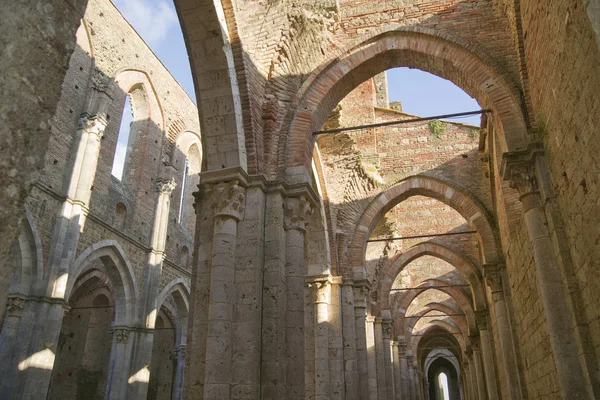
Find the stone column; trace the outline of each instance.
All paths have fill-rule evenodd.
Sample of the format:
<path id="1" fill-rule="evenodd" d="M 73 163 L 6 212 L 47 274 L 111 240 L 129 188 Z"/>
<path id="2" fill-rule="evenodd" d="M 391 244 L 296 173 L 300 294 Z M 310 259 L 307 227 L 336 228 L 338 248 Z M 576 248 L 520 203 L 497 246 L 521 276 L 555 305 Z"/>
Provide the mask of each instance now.
<path id="1" fill-rule="evenodd" d="M 330 279 L 331 285 L 328 306 L 328 322 L 327 324 L 329 332 L 329 387 L 330 395 L 327 400 L 340 400 L 345 399 L 344 392 L 344 371 L 342 325 L 340 308 L 341 296 L 341 292 L 342 276 L 332 276 Z"/>
<path id="2" fill-rule="evenodd" d="M 540 194 L 539 169 L 538 163 L 543 163 L 543 148 L 533 143 L 527 150 L 503 154 L 502 177 L 509 181 L 512 187 L 518 190 L 523 207 L 524 218 L 533 248 L 538 283 L 549 333 L 549 338 L 552 349 L 559 382 L 563 399 L 590 399 L 594 397 L 584 377 L 583 370 L 579 360 L 579 353 L 573 327 L 575 326 L 567 301 L 567 294 L 549 231 L 543 201 Z"/>
<path id="3" fill-rule="evenodd" d="M 475 336 L 471 336 L 470 341 L 472 353 L 473 360 L 475 368 L 475 374 L 477 383 L 478 397 L 481 399 L 487 399 L 486 393 L 485 380 L 482 362 L 480 349 L 479 338 Z"/>
<path id="4" fill-rule="evenodd" d="M 477 326 L 480 334 L 481 348 L 481 353 L 483 361 L 488 396 L 489 400 L 497 400 L 498 398 L 496 379 L 493 358 L 492 353 L 492 349 L 487 322 L 487 317 L 488 313 L 486 309 L 482 311 L 476 311 L 475 314 Z"/>
<path id="5" fill-rule="evenodd" d="M 105 398 L 111 400 L 117 400 L 127 398 L 127 388 L 129 383 L 134 383 L 139 381 L 148 383 L 149 379 L 149 371 L 146 367 L 147 375 L 140 373 L 133 375 L 130 374 L 130 357 L 133 345 L 132 335 L 130 335 L 130 327 L 115 326 L 112 330 L 113 335 L 107 380 L 107 388 Z"/>
<path id="6" fill-rule="evenodd" d="M 155 320 L 159 311 L 157 301 L 162 273 L 163 262 L 165 255 L 166 238 L 168 227 L 171 195 L 176 186 L 174 179 L 158 179 L 156 183 L 157 198 L 156 202 L 151 236 L 150 247 L 144 272 L 142 290 L 142 300 L 136 324 L 140 329 L 134 332 L 135 337 L 131 364 L 132 368 L 130 375 L 135 375 L 141 371 L 148 370 L 152 359 L 152 354 Z M 132 384 L 128 384 L 128 398 L 141 400 L 147 398 L 148 381 L 138 380 Z"/>
<path id="7" fill-rule="evenodd" d="M 187 349 L 185 344 L 177 346 L 175 350 L 176 359 L 175 370 L 175 375 L 173 383 L 172 396 L 172 400 L 182 400 L 183 398 L 184 375 L 185 367 L 185 357 Z"/>
<path id="8" fill-rule="evenodd" d="M 378 400 L 378 386 L 377 365 L 376 350 L 375 317 L 371 316 L 366 316 L 366 338 L 367 360 L 368 390 L 368 400 Z"/>
<path id="9" fill-rule="evenodd" d="M 290 400 L 297 400 L 304 399 L 305 393 L 305 383 L 304 366 L 305 362 L 304 331 L 304 278 L 306 274 L 304 259 L 304 249 L 307 218 L 312 212 L 309 202 L 303 197 L 286 199 L 284 210 L 284 226 L 286 233 L 286 261 L 285 265 L 286 273 L 286 314 L 285 318 L 286 326 L 286 387 L 287 395 Z"/>
<path id="10" fill-rule="evenodd" d="M 345 396 L 347 400 L 354 400 L 358 399 L 359 391 L 359 378 L 357 370 L 356 329 L 356 324 L 354 290 L 354 283 L 353 279 L 344 279 L 342 285 L 342 313 L 343 325 L 342 329 L 343 341 L 344 371 Z"/>
<path id="11" fill-rule="evenodd" d="M 468 378 L 469 391 L 473 399 L 480 400 L 479 388 L 478 387 L 476 373 L 476 369 L 471 348 L 467 346 L 467 350 L 465 352 L 465 358 L 468 362 L 469 367 L 468 369 L 469 373 Z"/>
<path id="12" fill-rule="evenodd" d="M 315 400 L 328 400 L 330 395 L 329 384 L 329 362 L 328 307 L 330 297 L 331 283 L 329 277 L 319 277 L 307 277 L 308 286 L 313 290 L 313 296 L 315 308 L 314 342 L 315 346 L 315 356 L 314 360 L 315 364 L 314 372 L 315 390 Z"/>
<path id="13" fill-rule="evenodd" d="M 355 280 L 353 289 L 354 303 L 355 337 L 356 349 L 357 383 L 358 396 L 356 397 L 361 400 L 369 398 L 369 385 L 370 387 L 367 348 L 366 301 L 368 294 L 368 284 L 366 279 Z"/>
<path id="14" fill-rule="evenodd" d="M 502 273 L 503 266 L 486 264 L 484 267 L 484 275 L 487 285 L 490 287 L 500 343 L 502 360 L 507 380 L 507 387 L 510 394 L 509 398 L 514 399 L 521 399 L 522 397 L 516 357 L 513 342 L 512 332 L 507 312 L 507 308 L 504 296 L 503 280 Z"/>
<path id="15" fill-rule="evenodd" d="M 389 400 L 394 400 L 394 393 L 395 389 L 394 384 L 394 374 L 391 343 L 391 338 L 393 331 L 391 318 L 383 318 L 382 322 L 383 334 L 383 350 L 385 374 L 386 390 L 386 398 Z M 388 309 L 382 312 L 382 317 L 385 314 L 390 314 Z"/>
<path id="16" fill-rule="evenodd" d="M 414 369 L 412 351 L 407 349 L 406 361 L 407 359 L 407 374 L 408 394 L 408 398 L 412 400 L 416 399 L 417 397 L 415 382 L 415 373 Z"/>
<path id="17" fill-rule="evenodd" d="M 399 347 L 399 343 L 397 341 L 393 341 L 392 348 L 393 362 L 394 384 L 394 400 L 401 400 L 403 399 L 401 391 L 401 374 L 402 376 L 401 367 Z"/>
<path id="18" fill-rule="evenodd" d="M 374 321 L 375 346 L 376 360 L 376 365 L 378 400 L 387 400 L 386 383 L 386 377 L 385 360 L 383 337 L 383 331 L 382 318 L 376 317 Z"/>
<path id="19" fill-rule="evenodd" d="M 242 219 L 245 205 L 245 189 L 239 185 L 239 181 L 233 180 L 206 186 L 205 193 L 212 198 L 214 211 L 214 220 L 212 258 L 210 273 L 210 289 L 208 309 L 208 328 L 205 363 L 204 400 L 224 400 L 232 398 L 231 378 L 232 374 L 232 350 L 233 306 L 235 295 L 235 256 L 237 233 L 237 224 Z"/>
<path id="20" fill-rule="evenodd" d="M 406 341 L 404 337 L 397 337 L 399 354 L 400 370 L 400 379 L 401 399 L 403 400 L 409 398 L 408 369 L 407 350 L 407 346 Z"/>

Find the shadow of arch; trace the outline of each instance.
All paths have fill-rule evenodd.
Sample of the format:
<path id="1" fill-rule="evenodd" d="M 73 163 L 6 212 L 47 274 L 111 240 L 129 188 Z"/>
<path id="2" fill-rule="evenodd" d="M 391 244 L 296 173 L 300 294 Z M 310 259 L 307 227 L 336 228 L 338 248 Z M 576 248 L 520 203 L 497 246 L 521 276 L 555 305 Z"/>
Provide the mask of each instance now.
<path id="1" fill-rule="evenodd" d="M 498 239 L 495 230 L 492 216 L 476 197 L 442 180 L 423 175 L 417 175 L 405 179 L 392 186 L 374 198 L 368 205 L 355 225 L 354 231 L 349 239 L 349 245 L 348 258 L 344 264 L 350 267 L 363 266 L 368 239 L 382 217 L 394 206 L 410 197 L 418 195 L 433 198 L 453 208 L 465 218 L 470 225 L 476 227 L 479 243 L 482 250 L 483 262 L 490 263 L 498 260 L 500 256 Z"/>
<path id="2" fill-rule="evenodd" d="M 446 35 L 420 28 L 407 28 L 381 33 L 343 51 L 314 71 L 301 88 L 292 103 L 282 132 L 286 133 L 278 146 L 278 177 L 285 178 L 294 183 L 299 180 L 306 180 L 305 173 L 309 171 L 314 141 L 312 133 L 321 127 L 331 111 L 352 89 L 365 80 L 390 68 L 399 67 L 417 68 L 451 81 L 477 100 L 482 106 L 491 108 L 501 121 L 504 132 L 499 135 L 502 152 L 523 149 L 528 141 L 527 130 L 518 87 L 493 62 Z"/>
<path id="3" fill-rule="evenodd" d="M 68 300 L 79 277 L 90 270 L 101 268 L 103 273 L 109 278 L 113 285 L 113 293 L 115 301 L 115 312 L 114 325 L 132 326 L 135 320 L 135 310 L 137 310 L 138 298 L 138 290 L 134 272 L 123 250 L 117 242 L 113 240 L 104 240 L 91 246 L 81 253 L 74 263 L 73 270 L 69 277 L 65 292 L 65 299 Z M 102 264 L 92 263 L 96 260 L 100 260 Z"/>
<path id="4" fill-rule="evenodd" d="M 436 257 L 448 263 L 458 270 L 464 278 L 468 281 L 476 310 L 482 310 L 486 308 L 485 292 L 485 288 L 482 283 L 482 276 L 479 268 L 463 253 L 445 244 L 429 241 L 415 245 L 403 253 L 399 252 L 395 254 L 383 268 L 379 282 L 378 292 L 378 306 L 382 309 L 390 309 L 390 292 L 397 276 L 408 264 L 417 259 L 427 255 Z"/>

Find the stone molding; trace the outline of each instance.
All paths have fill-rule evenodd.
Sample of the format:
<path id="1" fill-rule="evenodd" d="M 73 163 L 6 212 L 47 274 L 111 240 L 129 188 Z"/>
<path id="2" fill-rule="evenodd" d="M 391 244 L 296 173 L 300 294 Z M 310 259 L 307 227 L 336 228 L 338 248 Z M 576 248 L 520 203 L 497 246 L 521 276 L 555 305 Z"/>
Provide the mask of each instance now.
<path id="1" fill-rule="evenodd" d="M 312 213 L 313 209 L 305 196 L 301 196 L 299 197 L 293 197 L 285 199 L 284 208 L 284 230 L 297 230 L 306 233 L 307 219 Z"/>
<path id="2" fill-rule="evenodd" d="M 391 339 L 393 336 L 393 321 L 390 319 L 384 319 L 382 320 L 383 330 L 383 337 L 386 339 Z"/>
<path id="3" fill-rule="evenodd" d="M 319 276 L 311 276 L 305 277 L 305 281 L 307 285 L 307 287 L 314 290 L 314 300 L 315 304 L 324 303 L 329 305 L 330 299 L 330 292 L 329 287 L 334 283 L 332 275 L 323 275 Z"/>
<path id="4" fill-rule="evenodd" d="M 207 185 L 205 187 L 205 193 L 211 197 L 214 213 L 214 217 L 227 217 L 232 218 L 238 221 L 242 220 L 245 207 L 245 193 L 246 189 L 240 185 L 240 181 L 236 180 Z"/>
<path id="5" fill-rule="evenodd" d="M 118 343 L 125 343 L 128 341 L 129 335 L 130 330 L 126 328 L 114 328 L 112 331 L 113 335 L 115 336 L 117 344 Z"/>
<path id="6" fill-rule="evenodd" d="M 107 122 L 105 118 L 99 115 L 91 115 L 87 113 L 82 113 L 78 121 L 78 130 L 82 130 L 89 134 L 95 135 L 97 140 L 100 141 L 104 134 L 105 130 L 107 126 Z"/>
<path id="7" fill-rule="evenodd" d="M 106 90 L 108 87 L 110 79 L 105 73 L 96 66 L 93 71 L 92 74 L 92 87 L 97 90 Z"/>
<path id="8" fill-rule="evenodd" d="M 173 178 L 167 179 L 159 178 L 156 182 L 156 190 L 157 192 L 162 194 L 166 194 L 170 196 L 177 185 L 174 179 Z"/>

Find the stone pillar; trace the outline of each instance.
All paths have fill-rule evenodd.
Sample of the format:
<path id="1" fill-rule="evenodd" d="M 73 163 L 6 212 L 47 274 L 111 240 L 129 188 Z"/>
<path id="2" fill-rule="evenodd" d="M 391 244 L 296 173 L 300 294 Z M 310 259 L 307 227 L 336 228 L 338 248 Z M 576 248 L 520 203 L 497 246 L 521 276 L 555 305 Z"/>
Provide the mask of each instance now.
<path id="1" fill-rule="evenodd" d="M 204 390 L 203 400 L 224 400 L 232 398 L 231 378 L 232 374 L 232 350 L 233 306 L 235 295 L 235 255 L 238 223 L 243 216 L 245 204 L 245 188 L 240 187 L 238 179 L 206 186 L 205 193 L 212 198 L 214 211 L 214 220 L 212 258 L 210 273 L 210 289 L 208 309 L 208 330 L 206 348 Z"/>
<path id="2" fill-rule="evenodd" d="M 368 384 L 368 400 L 378 400 L 378 384 L 377 367 L 376 350 L 375 317 L 371 316 L 366 316 L 366 337 Z"/>
<path id="3" fill-rule="evenodd" d="M 386 398 L 389 400 L 393 400 L 395 391 L 394 382 L 394 373 L 392 356 L 391 337 L 393 333 L 392 322 L 391 318 L 385 318 L 382 320 L 383 336 L 383 350 L 385 374 L 386 390 Z M 390 314 L 389 310 L 387 310 L 382 312 L 382 316 L 386 316 L 383 314 Z"/>
<path id="4" fill-rule="evenodd" d="M 407 346 L 406 341 L 404 337 L 397 337 L 399 354 L 400 370 L 400 381 L 401 399 L 403 400 L 409 398 L 408 370 L 407 350 Z"/>
<path id="5" fill-rule="evenodd" d="M 407 375 L 408 395 L 408 399 L 415 400 L 417 397 L 415 382 L 415 374 L 414 369 L 412 351 L 408 349 L 406 353 L 407 367 Z"/>
<path id="6" fill-rule="evenodd" d="M 304 330 L 304 278 L 306 274 L 304 259 L 304 249 L 307 218 L 312 212 L 309 202 L 303 197 L 286 199 L 284 210 L 284 228 L 286 232 L 286 261 L 285 265 L 286 273 L 286 313 L 285 317 L 286 327 L 285 335 L 286 339 L 286 387 L 287 395 L 290 400 L 297 400 L 304 399 L 305 393 L 305 380 L 304 367 L 305 363 Z"/>
<path id="7" fill-rule="evenodd" d="M 509 322 L 504 294 L 502 271 L 503 266 L 486 264 L 484 267 L 484 275 L 487 285 L 490 287 L 500 343 L 502 360 L 507 380 L 507 387 L 510 394 L 509 398 L 514 399 L 521 399 L 522 397 L 516 357 L 514 347 L 511 327 Z"/>
<path id="8" fill-rule="evenodd" d="M 359 393 L 359 378 L 357 370 L 356 330 L 357 328 L 356 323 L 354 291 L 354 281 L 351 279 L 344 279 L 342 285 L 342 313 L 343 325 L 342 329 L 343 341 L 344 371 L 345 396 L 347 400 L 357 400 Z"/>
<path id="9" fill-rule="evenodd" d="M 107 381 L 107 390 L 104 398 L 111 400 L 117 400 L 127 398 L 127 389 L 129 383 L 143 382 L 147 383 L 149 380 L 149 370 L 146 368 L 147 375 L 142 372 L 132 375 L 130 373 L 130 356 L 132 351 L 133 345 L 132 335 L 130 335 L 130 327 L 116 326 L 112 329 L 113 338 L 112 342 Z"/>
<path id="10" fill-rule="evenodd" d="M 185 365 L 186 345 L 182 344 L 177 346 L 175 350 L 176 359 L 175 370 L 175 375 L 173 383 L 172 396 L 172 400 L 182 400 L 183 396 L 184 377 Z"/>
<path id="11" fill-rule="evenodd" d="M 344 395 L 343 352 L 343 343 L 341 314 L 340 309 L 342 276 L 331 276 L 330 295 L 328 305 L 328 322 L 327 324 L 329 332 L 329 390 L 330 394 L 327 400 L 340 400 L 345 399 Z"/>
<path id="12" fill-rule="evenodd" d="M 135 332 L 135 337 L 132 357 L 132 366 L 131 375 L 134 375 L 145 369 L 149 371 L 149 366 L 151 362 L 154 335 L 153 331 L 156 317 L 159 311 L 157 301 L 162 273 L 163 262 L 165 255 L 166 238 L 168 227 L 171 195 L 176 186 L 174 179 L 158 179 L 156 185 L 157 196 L 149 251 L 143 277 L 142 296 L 139 315 L 140 320 L 136 321 L 136 326 L 142 329 Z M 147 398 L 148 381 L 139 380 L 134 383 L 128 385 L 128 398 L 141 400 Z"/>
<path id="13" fill-rule="evenodd" d="M 486 309 L 482 311 L 476 311 L 475 314 L 477 326 L 480 334 L 481 348 L 481 354 L 482 356 L 486 381 L 486 386 L 489 400 L 498 400 L 497 385 L 492 352 L 492 348 L 487 323 L 487 317 L 488 313 Z"/>
<path id="14" fill-rule="evenodd" d="M 394 384 L 394 400 L 403 400 L 402 394 L 401 389 L 402 391 L 401 384 L 401 378 L 402 374 L 400 356 L 399 345 L 398 341 L 393 341 L 392 348 L 393 362 Z"/>
<path id="15" fill-rule="evenodd" d="M 330 298 L 331 284 L 329 277 L 307 277 L 307 281 L 310 288 L 313 289 L 313 296 L 315 308 L 314 340 L 315 348 L 315 356 L 314 360 L 315 364 L 314 372 L 315 390 L 315 400 L 328 400 L 330 395 L 329 380 L 329 347 L 328 306 Z"/>
<path id="16" fill-rule="evenodd" d="M 355 280 L 353 289 L 354 303 L 355 337 L 356 349 L 357 388 L 357 398 L 361 400 L 369 398 L 369 384 L 370 386 L 367 349 L 366 301 L 368 294 L 368 284 L 366 279 Z"/>
<path id="17" fill-rule="evenodd" d="M 584 376 L 582 367 L 580 363 L 574 330 L 575 323 L 567 302 L 567 294 L 549 231 L 543 203 L 539 187 L 543 182 L 539 181 L 539 168 L 538 163 L 543 163 L 543 148 L 533 143 L 527 150 L 503 154 L 502 177 L 509 181 L 512 187 L 518 190 L 523 207 L 523 211 L 525 222 L 533 248 L 538 283 L 541 296 L 557 373 L 562 395 L 566 399 L 589 399 L 594 398 Z"/>
<path id="18" fill-rule="evenodd" d="M 487 399 L 486 393 L 485 380 L 482 362 L 480 349 L 479 338 L 471 335 L 470 340 L 472 354 L 477 385 L 478 397 L 481 399 Z"/>
<path id="19" fill-rule="evenodd" d="M 472 398 L 475 399 L 480 400 L 479 388 L 478 387 L 476 373 L 476 367 L 474 362 L 473 355 L 471 348 L 467 346 L 467 350 L 465 352 L 465 357 L 468 362 L 469 368 L 468 367 L 469 373 L 468 379 L 469 391 Z"/>
<path id="20" fill-rule="evenodd" d="M 378 400 L 387 400 L 386 383 L 385 355 L 384 351 L 383 332 L 382 318 L 376 317 L 374 321 L 375 345 L 376 361 L 376 365 Z"/>

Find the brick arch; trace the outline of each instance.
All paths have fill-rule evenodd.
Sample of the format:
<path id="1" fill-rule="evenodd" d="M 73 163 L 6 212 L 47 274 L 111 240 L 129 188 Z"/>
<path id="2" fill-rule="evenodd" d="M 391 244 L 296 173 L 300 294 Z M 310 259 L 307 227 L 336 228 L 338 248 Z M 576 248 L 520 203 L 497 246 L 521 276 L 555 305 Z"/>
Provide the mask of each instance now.
<path id="1" fill-rule="evenodd" d="M 430 347 L 430 342 L 438 339 L 442 333 L 446 333 L 457 342 L 452 345 L 454 346 L 459 345 L 457 347 L 465 352 L 467 343 L 466 343 L 464 335 L 457 335 L 453 334 L 448 324 L 444 324 L 440 321 L 436 321 L 431 323 L 429 327 L 424 331 L 422 336 L 417 336 L 415 342 L 411 345 L 415 352 L 415 354 L 419 355 L 419 349 L 423 347 Z M 434 331 L 438 331 L 440 330 L 446 332 L 431 332 Z M 452 341 L 445 338 L 447 340 L 452 343 Z M 446 348 L 450 350 L 450 346 Z M 458 331 L 453 333 L 459 333 Z"/>
<path id="2" fill-rule="evenodd" d="M 411 315 L 411 317 L 420 317 L 418 318 L 411 318 L 409 323 L 405 324 L 407 329 L 406 332 L 410 331 L 411 335 L 418 321 L 420 321 L 422 317 L 429 313 L 433 311 L 442 313 L 449 314 L 455 313 L 461 310 L 456 310 L 450 307 L 441 307 L 437 305 L 431 306 L 428 305 L 426 309 L 421 311 L 418 313 Z M 468 327 L 465 320 L 464 320 L 459 316 L 448 316 L 439 318 L 450 318 L 453 322 L 460 330 L 464 334 L 468 331 Z"/>
<path id="3" fill-rule="evenodd" d="M 492 218 L 482 203 L 473 196 L 450 184 L 439 179 L 422 175 L 418 175 L 404 179 L 373 198 L 355 225 L 355 229 L 349 241 L 347 257 L 344 264 L 350 267 L 363 266 L 366 249 L 367 241 L 380 219 L 394 206 L 410 197 L 419 195 L 434 198 L 453 208 L 463 216 L 471 226 L 474 226 L 478 233 L 478 237 L 485 263 L 491 263 L 499 260 L 500 256 L 497 236 L 493 228 Z"/>
<path id="4" fill-rule="evenodd" d="M 482 276 L 480 271 L 476 265 L 463 253 L 456 250 L 447 245 L 429 241 L 418 244 L 412 247 L 405 252 L 397 252 L 384 267 L 381 273 L 378 285 L 378 300 L 377 304 L 383 309 L 390 309 L 390 291 L 397 276 L 405 267 L 413 261 L 419 258 L 427 255 L 436 257 L 448 263 L 458 270 L 461 274 L 469 283 L 476 310 L 482 310 L 486 308 L 485 297 L 485 289 L 482 283 Z"/>
<path id="5" fill-rule="evenodd" d="M 246 77 L 246 67 L 231 0 L 174 0 L 187 48 L 194 79 L 202 137 L 203 151 L 202 170 L 209 170 L 236 167 L 241 167 L 251 173 L 257 173 L 256 154 L 256 140 L 253 135 L 249 95 L 249 87 Z"/>
<path id="6" fill-rule="evenodd" d="M 390 68 L 406 66 L 423 70 L 451 81 L 477 100 L 484 107 L 491 108 L 500 119 L 504 132 L 499 136 L 502 151 L 512 151 L 525 148 L 527 141 L 527 130 L 518 87 L 498 66 L 473 50 L 449 37 L 423 29 L 401 29 L 382 33 L 346 50 L 318 68 L 307 80 L 292 103 L 290 113 L 284 126 L 278 152 L 278 176 L 294 183 L 306 179 L 306 171 L 310 171 L 310 162 L 314 145 L 313 131 L 320 129 L 331 111 L 348 93 L 365 80 Z"/>
<path id="7" fill-rule="evenodd" d="M 424 282 L 410 289 L 414 289 L 407 292 L 400 298 L 398 303 L 393 310 L 393 316 L 398 315 L 399 319 L 396 324 L 401 332 L 405 332 L 405 325 L 404 316 L 408 308 L 417 296 L 428 290 L 438 290 L 450 296 L 459 306 L 466 316 L 469 332 L 477 332 L 473 307 L 470 299 L 461 291 L 454 287 L 441 287 L 447 286 L 451 283 L 445 281 L 434 279 L 424 281 Z"/>

